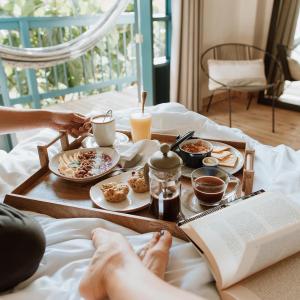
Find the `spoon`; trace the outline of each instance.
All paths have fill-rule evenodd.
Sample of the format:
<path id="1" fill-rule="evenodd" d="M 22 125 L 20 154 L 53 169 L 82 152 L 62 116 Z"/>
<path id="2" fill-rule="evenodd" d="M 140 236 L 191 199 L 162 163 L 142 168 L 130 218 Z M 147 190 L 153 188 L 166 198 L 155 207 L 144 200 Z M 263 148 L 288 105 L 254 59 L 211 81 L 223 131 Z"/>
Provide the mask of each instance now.
<path id="1" fill-rule="evenodd" d="M 142 94 L 142 112 L 144 115 L 144 109 L 146 101 L 147 96 L 147 92 L 145 91 L 143 91 Z"/>
<path id="2" fill-rule="evenodd" d="M 112 118 L 112 110 L 111 109 L 107 111 L 104 117 L 103 122 L 104 123 L 106 118 L 108 117 Z"/>

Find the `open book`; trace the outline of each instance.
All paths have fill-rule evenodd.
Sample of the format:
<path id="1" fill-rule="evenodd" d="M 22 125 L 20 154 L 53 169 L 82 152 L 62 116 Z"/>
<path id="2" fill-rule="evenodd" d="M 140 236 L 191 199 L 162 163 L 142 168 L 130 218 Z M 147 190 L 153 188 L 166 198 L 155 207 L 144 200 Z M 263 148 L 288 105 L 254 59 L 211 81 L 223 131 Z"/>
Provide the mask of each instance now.
<path id="1" fill-rule="evenodd" d="M 222 299 L 256 300 L 261 299 L 265 300 L 284 299 L 295 300 L 300 298 L 300 205 L 282 194 L 277 193 L 265 192 L 224 208 L 205 215 L 200 215 L 180 223 L 180 227 L 194 244 L 202 251 L 210 266 Z"/>

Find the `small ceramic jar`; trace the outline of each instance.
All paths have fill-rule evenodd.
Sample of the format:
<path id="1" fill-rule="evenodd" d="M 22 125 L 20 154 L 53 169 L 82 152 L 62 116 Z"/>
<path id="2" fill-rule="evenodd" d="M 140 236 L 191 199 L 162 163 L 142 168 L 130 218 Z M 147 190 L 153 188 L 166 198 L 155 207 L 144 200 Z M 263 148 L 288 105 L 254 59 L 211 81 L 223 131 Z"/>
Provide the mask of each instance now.
<path id="1" fill-rule="evenodd" d="M 203 166 L 211 167 L 215 167 L 218 166 L 219 161 L 218 160 L 217 158 L 213 157 L 205 157 L 202 161 Z"/>

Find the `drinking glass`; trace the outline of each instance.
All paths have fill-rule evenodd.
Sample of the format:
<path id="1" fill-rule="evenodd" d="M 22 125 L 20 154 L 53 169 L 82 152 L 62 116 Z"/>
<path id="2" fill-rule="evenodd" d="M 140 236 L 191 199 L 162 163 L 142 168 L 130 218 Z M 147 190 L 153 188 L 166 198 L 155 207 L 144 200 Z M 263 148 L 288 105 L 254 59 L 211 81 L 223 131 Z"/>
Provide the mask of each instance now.
<path id="1" fill-rule="evenodd" d="M 191 180 L 195 195 L 192 200 L 189 204 L 189 209 L 196 212 L 202 211 L 204 209 L 200 205 L 207 206 L 215 206 L 219 205 L 223 201 L 229 202 L 234 200 L 239 186 L 240 186 L 240 180 L 221 169 L 217 167 L 203 167 L 193 171 L 191 175 Z"/>
<path id="2" fill-rule="evenodd" d="M 135 113 L 131 114 L 130 119 L 131 129 L 131 133 L 133 142 L 138 142 L 136 141 L 147 139 L 151 139 L 151 135 L 152 115 L 149 113 L 144 113 L 140 112 L 142 113 Z"/>

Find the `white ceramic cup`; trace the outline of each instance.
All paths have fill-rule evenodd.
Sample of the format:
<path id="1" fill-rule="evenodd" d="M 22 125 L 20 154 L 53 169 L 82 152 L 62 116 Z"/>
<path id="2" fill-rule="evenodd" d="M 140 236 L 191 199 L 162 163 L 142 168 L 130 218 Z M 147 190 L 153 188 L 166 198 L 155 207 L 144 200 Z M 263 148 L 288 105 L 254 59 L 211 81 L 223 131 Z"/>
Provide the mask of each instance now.
<path id="1" fill-rule="evenodd" d="M 97 144 L 101 147 L 105 147 L 113 145 L 115 140 L 115 131 L 116 133 L 115 124 L 115 119 L 111 116 L 107 116 L 109 115 L 101 114 L 103 115 L 98 115 L 93 117 L 91 120 L 93 132 L 93 135 Z"/>

